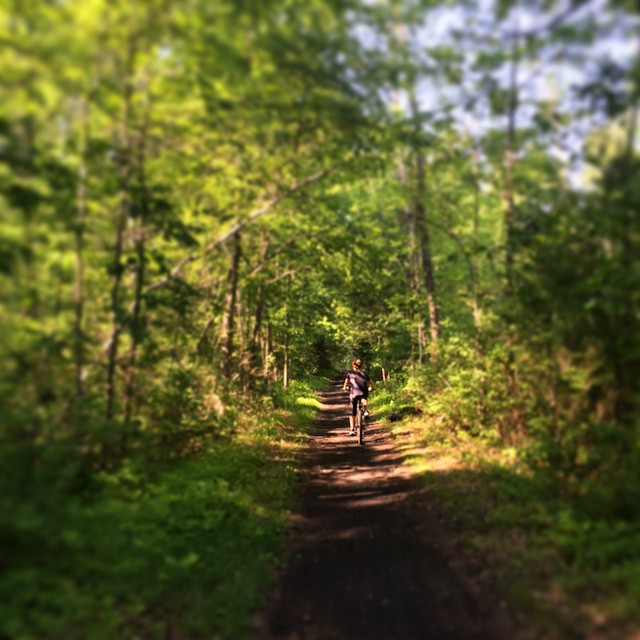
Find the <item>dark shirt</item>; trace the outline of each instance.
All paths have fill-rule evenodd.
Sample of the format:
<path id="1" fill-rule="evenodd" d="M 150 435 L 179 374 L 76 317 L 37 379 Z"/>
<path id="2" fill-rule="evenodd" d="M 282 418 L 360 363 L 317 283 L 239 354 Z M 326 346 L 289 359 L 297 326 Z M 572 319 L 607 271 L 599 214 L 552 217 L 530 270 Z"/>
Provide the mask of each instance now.
<path id="1" fill-rule="evenodd" d="M 361 396 L 366 398 L 368 397 L 369 377 L 366 373 L 359 371 L 355 371 L 349 372 L 346 379 L 349 383 L 349 388 L 350 392 L 349 396 L 351 400 Z"/>

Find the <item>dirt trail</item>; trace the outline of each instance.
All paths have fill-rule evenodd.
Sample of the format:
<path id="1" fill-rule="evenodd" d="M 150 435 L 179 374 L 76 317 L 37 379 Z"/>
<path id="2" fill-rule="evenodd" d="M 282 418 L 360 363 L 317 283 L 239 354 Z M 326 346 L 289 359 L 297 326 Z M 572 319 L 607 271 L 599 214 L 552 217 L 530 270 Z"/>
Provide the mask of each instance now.
<path id="1" fill-rule="evenodd" d="M 515 625 L 491 594 L 475 594 L 438 542 L 446 539 L 446 527 L 430 514 L 429 505 L 420 481 L 403 464 L 396 440 L 378 424 L 372 422 L 365 435 L 365 444 L 361 447 L 347 433 L 347 406 L 340 380 L 335 380 L 330 389 L 321 394 L 322 408 L 312 430 L 287 562 L 257 634 L 257 639 L 300 640 L 383 640 L 513 639 L 518 636 Z"/>

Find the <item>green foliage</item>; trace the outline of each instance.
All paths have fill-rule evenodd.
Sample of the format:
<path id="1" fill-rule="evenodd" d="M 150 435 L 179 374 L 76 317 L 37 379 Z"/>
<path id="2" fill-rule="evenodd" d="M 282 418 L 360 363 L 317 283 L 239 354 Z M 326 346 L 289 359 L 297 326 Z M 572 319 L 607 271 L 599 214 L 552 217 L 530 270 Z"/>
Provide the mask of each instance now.
<path id="1" fill-rule="evenodd" d="M 398 408 L 402 405 L 393 389 L 393 385 L 388 383 L 383 386 L 380 381 L 376 381 L 376 386 L 375 391 L 370 394 L 369 400 L 371 411 L 376 417 L 376 419 L 381 419 L 386 416 L 390 412 Z"/>
<path id="2" fill-rule="evenodd" d="M 319 377 L 307 377 L 305 378 L 291 381 L 287 388 L 282 385 L 275 385 L 272 389 L 270 395 L 274 407 L 293 411 L 298 418 L 302 418 L 308 422 L 314 417 L 320 406 L 316 391 L 327 386 L 328 379 Z"/>
<path id="3" fill-rule="evenodd" d="M 147 637 L 164 637 L 167 632 L 195 635 L 216 633 L 225 638 L 236 638 L 249 629 L 250 613 L 261 601 L 281 545 L 293 479 L 293 449 L 268 444 L 276 433 L 287 439 L 271 417 L 266 417 L 262 426 L 252 427 L 254 434 L 235 440 L 219 440 L 194 460 L 151 464 L 131 461 L 115 472 L 101 473 L 95 480 L 94 496 L 87 500 L 70 499 L 42 488 L 30 498 L 17 502 L 3 493 L 2 545 L 4 574 L 0 589 L 2 596 L 2 633 L 8 637 L 77 638 L 110 638 L 141 634 Z"/>
<path id="4" fill-rule="evenodd" d="M 517 489 L 541 505 L 530 522 L 550 522 L 556 542 L 579 571 L 603 572 L 608 558 L 627 586 L 637 584 L 633 552 L 640 486 L 639 459 L 640 302 L 637 133 L 638 60 L 589 60 L 610 34 L 588 5 L 552 18 L 550 4 L 500 2 L 478 23 L 466 2 L 455 8 L 466 27 L 441 34 L 438 2 L 376 3 L 323 0 L 265 2 L 232 0 L 122 3 L 70 0 L 60 3 L 5 3 L 0 10 L 1 65 L 5 72 L 0 88 L 0 466 L 10 583 L 6 588 L 6 635 L 92 637 L 175 635 L 174 623 L 187 634 L 234 633 L 249 581 L 214 555 L 194 522 L 199 508 L 224 539 L 234 527 L 241 533 L 228 558 L 242 558 L 262 527 L 267 557 L 275 547 L 280 517 L 253 513 L 261 498 L 278 513 L 280 494 L 262 497 L 244 485 L 268 458 L 267 440 L 280 438 L 277 427 L 243 423 L 251 412 L 292 411 L 294 424 L 305 425 L 318 407 L 309 376 L 329 376 L 359 355 L 377 380 L 391 376 L 371 399 L 376 414 L 419 405 L 435 425 L 426 440 L 502 444 L 504 459 L 519 464 Z M 581 189 L 575 171 L 550 152 L 575 137 L 572 127 L 587 129 Z M 592 70 L 571 96 L 553 70 L 557 63 Z M 491 516 L 504 527 L 523 515 L 511 497 Z M 635 24 L 620 2 L 611 4 L 621 37 L 634 32 Z M 514 31 L 517 10 L 535 27 L 526 36 Z M 225 602 L 206 611 L 207 593 L 227 593 Z M 95 592 L 83 589 L 101 570 L 108 578 Z M 255 575 L 264 575 L 271 560 L 256 553 Z M 140 591 L 141 601 L 125 588 L 125 579 Z M 441 334 L 429 323 L 438 310 Z M 555 491 L 563 506 L 546 505 Z M 127 549 L 142 545 L 138 561 Z M 208 468 L 216 480 L 203 488 Z M 225 467 L 224 454 L 240 468 Z"/>

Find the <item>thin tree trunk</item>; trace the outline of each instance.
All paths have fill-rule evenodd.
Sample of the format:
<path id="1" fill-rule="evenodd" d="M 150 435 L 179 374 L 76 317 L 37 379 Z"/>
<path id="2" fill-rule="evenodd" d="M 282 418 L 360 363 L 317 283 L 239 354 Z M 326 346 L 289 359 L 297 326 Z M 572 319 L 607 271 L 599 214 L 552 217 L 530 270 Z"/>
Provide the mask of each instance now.
<path id="1" fill-rule="evenodd" d="M 416 229 L 418 233 L 421 263 L 424 277 L 428 308 L 431 339 L 431 354 L 433 359 L 437 358 L 440 330 L 439 312 L 436 300 L 436 286 L 432 260 L 430 235 L 427 223 L 425 200 L 426 196 L 425 179 L 425 164 L 424 157 L 421 152 L 417 152 L 415 165 L 417 185 L 417 192 L 415 206 Z"/>
<path id="2" fill-rule="evenodd" d="M 121 196 L 120 211 L 116 233 L 116 240 L 114 250 L 113 271 L 110 300 L 111 304 L 112 329 L 107 351 L 107 391 L 105 415 L 108 421 L 113 417 L 115 397 L 115 375 L 119 345 L 119 341 L 122 330 L 120 298 L 123 267 L 121 263 L 124 241 L 124 232 L 126 221 L 126 215 L 122 212 L 126 208 L 125 201 L 126 197 L 123 192 Z"/>
<path id="3" fill-rule="evenodd" d="M 121 289 L 124 269 L 122 263 L 122 257 L 124 250 L 124 236 L 130 208 L 131 152 L 130 126 L 133 94 L 132 80 L 134 61 L 136 51 L 134 37 L 130 36 L 129 43 L 124 91 L 124 108 L 121 128 L 120 143 L 120 181 L 119 208 L 113 259 L 113 272 L 110 299 L 111 303 L 112 329 L 107 351 L 107 385 L 105 415 L 108 421 L 113 418 L 115 398 L 115 376 L 119 346 L 119 342 L 122 330 L 121 313 Z"/>
<path id="4" fill-rule="evenodd" d="M 472 254 L 469 266 L 474 328 L 474 352 L 475 360 L 474 369 L 479 379 L 478 388 L 478 414 L 484 422 L 487 414 L 487 398 L 488 394 L 486 368 L 486 364 L 483 360 L 482 313 L 480 295 L 479 250 L 480 187 L 479 177 L 477 167 L 477 153 L 475 150 L 472 156 L 472 171 L 474 191 L 473 217 L 472 224 Z"/>
<path id="5" fill-rule="evenodd" d="M 88 176 L 88 148 L 90 136 L 89 113 L 89 98 L 85 97 L 82 102 L 80 115 L 81 123 L 80 162 L 76 201 L 75 245 L 74 319 L 74 356 L 75 378 L 75 410 L 76 420 L 80 423 L 84 400 L 84 385 L 83 381 L 85 356 L 84 351 L 84 237 L 87 210 Z"/>
<path id="6" fill-rule="evenodd" d="M 111 304 L 112 329 L 107 351 L 107 391 L 105 415 L 108 421 L 113 418 L 115 398 L 115 377 L 120 337 L 122 330 L 120 301 L 123 266 L 121 262 L 124 246 L 124 234 L 127 217 L 126 211 L 128 207 L 126 188 L 123 183 L 121 189 L 118 222 L 116 232 L 116 239 L 114 249 L 112 282 L 110 298 Z"/>
<path id="7" fill-rule="evenodd" d="M 636 75 L 633 88 L 631 109 L 628 115 L 627 132 L 627 142 L 626 155 L 628 160 L 632 161 L 635 151 L 639 116 L 640 82 Z M 640 45 L 636 46 L 635 61 L 634 59 L 636 70 L 640 64 Z"/>
<path id="8" fill-rule="evenodd" d="M 479 282 L 479 248 L 478 244 L 479 228 L 480 198 L 480 187 L 477 166 L 477 152 L 474 151 L 472 158 L 472 167 L 474 190 L 474 197 L 472 229 L 472 257 L 470 267 L 473 319 L 474 321 L 474 332 L 475 352 L 476 360 L 480 360 L 482 353 L 481 343 L 482 321 L 482 317 L 480 301 Z"/>
<path id="9" fill-rule="evenodd" d="M 243 393 L 247 393 L 247 372 L 250 359 L 250 355 L 247 347 L 248 341 L 247 330 L 248 332 L 248 325 L 247 312 L 243 303 L 243 297 L 238 292 L 236 303 L 236 316 L 237 320 L 236 337 L 236 345 L 234 350 L 236 354 L 236 368 L 239 373 L 240 377 L 241 386 Z"/>
<path id="10" fill-rule="evenodd" d="M 629 114 L 629 121 L 627 127 L 627 147 L 626 154 L 629 159 L 633 158 L 635 150 L 635 142 L 637 135 L 639 105 L 637 99 L 636 99 Z"/>
<path id="11" fill-rule="evenodd" d="M 291 280 L 291 275 L 287 275 L 287 295 L 286 302 L 285 325 L 284 353 L 283 376 L 283 385 L 286 390 L 289 385 L 289 346 L 290 338 L 289 334 L 290 330 L 290 302 Z"/>
<path id="12" fill-rule="evenodd" d="M 519 69 L 518 39 L 517 32 L 513 37 L 511 62 L 509 76 L 509 102 L 507 122 L 507 137 L 505 151 L 505 186 L 504 193 L 505 205 L 504 226 L 505 248 L 505 296 L 507 308 L 511 309 L 513 305 L 514 291 L 514 258 L 513 235 L 516 216 L 513 177 L 514 173 L 517 142 L 516 132 L 519 101 L 517 82 Z M 507 392 L 512 401 L 517 395 L 517 374 L 515 358 L 515 338 L 513 330 L 509 325 L 506 332 L 507 358 L 506 362 L 507 372 Z M 522 429 L 520 412 L 514 404 L 510 419 L 509 432 L 500 434 L 508 440 L 512 442 L 514 434 Z"/>
<path id="13" fill-rule="evenodd" d="M 263 368 L 263 376 L 267 379 L 271 377 L 270 374 L 270 367 L 271 345 L 271 324 L 267 321 L 265 326 L 264 345 Z"/>
<path id="14" fill-rule="evenodd" d="M 265 294 L 264 287 L 262 287 L 258 296 L 258 299 L 254 313 L 253 322 L 253 326 L 251 340 L 253 347 L 253 349 L 257 354 L 259 350 L 260 337 L 261 333 L 263 312 L 265 305 Z"/>
<path id="15" fill-rule="evenodd" d="M 516 127 L 518 103 L 517 79 L 518 73 L 517 43 L 514 42 L 510 72 L 510 90 L 507 126 L 507 141 L 505 151 L 505 188 L 504 192 L 505 204 L 504 230 L 505 240 L 505 293 L 508 299 L 513 296 L 513 274 L 514 268 L 513 233 L 515 222 L 514 189 L 513 178 L 517 140 L 516 139 Z"/>
<path id="16" fill-rule="evenodd" d="M 250 351 L 250 362 L 249 367 L 252 375 L 257 377 L 258 363 L 261 350 L 261 345 L 262 325 L 266 299 L 264 285 L 258 294 L 258 298 L 254 312 L 252 333 L 249 347 Z"/>
<path id="17" fill-rule="evenodd" d="M 424 154 L 420 150 L 416 150 L 415 162 L 416 180 L 416 195 L 414 207 L 415 213 L 416 229 L 418 236 L 422 267 L 424 275 L 430 326 L 431 342 L 431 353 L 433 359 L 437 358 L 440 333 L 440 323 L 438 306 L 436 300 L 436 286 L 432 260 L 430 235 L 427 223 L 426 202 L 426 178 Z M 420 134 L 417 103 L 414 91 L 410 95 L 410 103 L 416 134 Z"/>
<path id="18" fill-rule="evenodd" d="M 425 326 L 424 322 L 419 322 L 417 326 L 417 337 L 418 359 L 418 364 L 423 364 L 424 362 L 427 343 L 426 340 Z"/>
<path id="19" fill-rule="evenodd" d="M 223 339 L 222 343 L 223 361 L 223 372 L 227 380 L 230 380 L 233 372 L 233 366 L 234 344 L 236 325 L 236 314 L 239 272 L 239 265 L 241 254 L 241 238 L 239 230 L 234 236 L 234 243 L 229 272 L 223 326 Z"/>
<path id="20" fill-rule="evenodd" d="M 436 286 L 432 260 L 430 236 L 427 224 L 426 203 L 426 181 L 424 156 L 420 149 L 415 149 L 416 194 L 413 208 L 415 225 L 427 299 L 431 340 L 431 359 L 437 359 L 440 334 L 440 323 L 438 306 L 436 300 Z M 395 37 L 400 47 L 401 57 L 403 65 L 407 65 L 409 58 L 409 50 L 406 26 L 394 16 L 394 27 Z M 410 85 L 408 93 L 411 115 L 417 139 L 421 136 L 422 132 L 419 120 L 419 112 L 415 93 L 414 78 L 410 77 Z"/>
<path id="21" fill-rule="evenodd" d="M 209 318 L 206 323 L 204 328 L 196 345 L 195 351 L 200 355 L 202 355 L 205 349 L 205 345 L 207 344 L 209 333 L 214 324 L 214 318 Z M 206 346 L 207 353 L 211 352 L 210 351 L 210 347 Z"/>
<path id="22" fill-rule="evenodd" d="M 125 404 L 124 417 L 125 423 L 129 423 L 132 415 L 134 391 L 136 378 L 136 365 L 138 349 L 142 339 L 142 304 L 145 275 L 146 257 L 145 253 L 146 227 L 149 214 L 149 208 L 148 193 L 146 181 L 146 148 L 149 113 L 149 102 L 147 86 L 145 90 L 143 123 L 139 135 L 137 160 L 138 178 L 140 197 L 139 218 L 134 240 L 136 259 L 136 266 L 134 286 L 134 297 L 131 321 L 131 343 L 127 361 L 127 371 L 124 398 Z M 126 429 L 122 443 L 123 453 L 126 448 Z"/>
<path id="23" fill-rule="evenodd" d="M 289 386 L 289 336 L 288 331 L 285 335 L 284 351 L 283 374 L 283 385 L 286 390 Z"/>
<path id="24" fill-rule="evenodd" d="M 419 295 L 423 287 L 420 275 L 420 262 L 416 224 L 415 213 L 410 206 L 403 206 L 401 210 L 403 219 L 406 229 L 408 243 L 409 257 L 408 272 L 409 288 Z M 414 308 L 414 303 L 412 303 L 411 316 L 411 321 L 416 325 L 418 361 L 421 365 L 423 362 L 423 355 L 426 350 L 426 341 L 424 329 L 424 324 L 417 309 Z M 398 175 L 400 183 L 405 186 L 408 184 L 406 165 L 401 157 L 398 162 Z M 412 352 L 411 361 L 415 362 L 415 348 L 412 338 Z"/>
<path id="25" fill-rule="evenodd" d="M 253 323 L 249 346 L 249 368 L 251 376 L 257 377 L 257 364 L 261 351 L 261 340 L 263 319 L 266 302 L 266 285 L 262 281 L 257 295 L 255 308 L 253 314 Z M 267 255 L 269 250 L 270 244 L 269 238 L 263 235 L 261 242 L 261 254 L 258 269 L 267 262 Z"/>

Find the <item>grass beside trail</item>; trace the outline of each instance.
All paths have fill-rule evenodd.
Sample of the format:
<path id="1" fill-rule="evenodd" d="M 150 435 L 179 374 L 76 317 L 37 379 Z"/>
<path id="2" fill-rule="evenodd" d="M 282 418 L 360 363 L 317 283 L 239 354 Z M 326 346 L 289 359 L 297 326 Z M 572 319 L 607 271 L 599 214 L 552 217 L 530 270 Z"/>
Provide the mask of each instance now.
<path id="1" fill-rule="evenodd" d="M 497 447 L 494 443 L 445 428 L 437 417 L 424 416 L 389 425 L 409 443 L 405 452 L 408 461 L 422 477 L 433 494 L 451 533 L 455 549 L 466 557 L 468 566 L 476 568 L 486 589 L 497 583 L 500 595 L 550 637 L 558 639 L 596 637 L 620 640 L 635 638 L 640 624 L 640 612 L 637 607 L 640 596 L 640 532 L 629 523 L 582 518 L 548 475 L 534 472 L 519 459 L 514 449 Z M 380 406 L 389 409 L 393 394 L 379 395 Z"/>
<path id="2" fill-rule="evenodd" d="M 0 530 L 2 538 L 0 593 L 0 637 L 15 639 L 107 640 L 133 638 L 242 638 L 251 628 L 251 614 L 262 602 L 280 554 L 296 475 L 296 457 L 303 443 L 304 433 L 318 406 L 311 384 L 296 384 L 275 398 L 276 408 L 270 407 L 238 424 L 233 435 L 212 440 L 196 458 L 153 463 L 130 461 L 118 471 L 101 476 L 91 497 L 63 498 L 41 490 L 19 503 L 5 496 L 1 500 Z"/>

